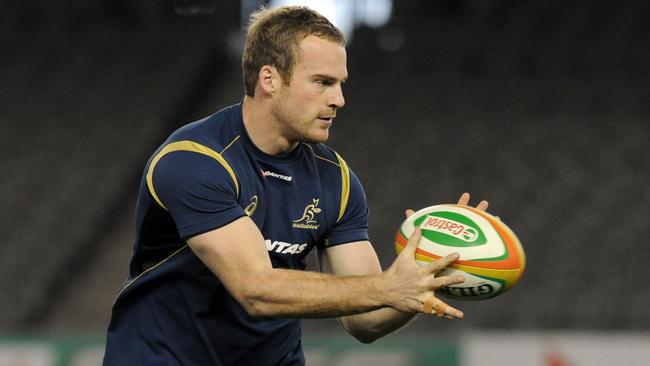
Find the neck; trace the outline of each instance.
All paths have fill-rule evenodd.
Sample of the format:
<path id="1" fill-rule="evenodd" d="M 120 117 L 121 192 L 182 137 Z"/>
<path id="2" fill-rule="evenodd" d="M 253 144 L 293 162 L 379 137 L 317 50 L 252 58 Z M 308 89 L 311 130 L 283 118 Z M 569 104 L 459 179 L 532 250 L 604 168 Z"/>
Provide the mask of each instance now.
<path id="1" fill-rule="evenodd" d="M 291 142 L 281 134 L 281 130 L 271 111 L 270 106 L 267 101 L 256 99 L 253 97 L 245 96 L 242 105 L 242 114 L 244 125 L 249 136 L 255 146 L 265 153 L 271 155 L 277 155 L 287 153 L 295 149 L 298 144 L 297 142 Z"/>

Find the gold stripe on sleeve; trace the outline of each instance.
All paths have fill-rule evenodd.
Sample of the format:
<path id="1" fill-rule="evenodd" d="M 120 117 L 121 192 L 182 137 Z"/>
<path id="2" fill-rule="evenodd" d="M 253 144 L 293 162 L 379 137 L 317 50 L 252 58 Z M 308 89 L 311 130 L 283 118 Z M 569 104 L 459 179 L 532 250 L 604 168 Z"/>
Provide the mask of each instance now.
<path id="1" fill-rule="evenodd" d="M 337 222 L 340 222 L 344 214 L 347 207 L 349 197 L 350 189 L 350 176 L 349 169 L 346 163 L 338 153 L 335 153 L 340 166 L 342 183 L 341 190 L 341 197 L 340 210 Z"/>
<path id="2" fill-rule="evenodd" d="M 231 177 L 235 185 L 237 198 L 239 195 L 239 185 L 234 171 L 226 160 L 220 154 L 208 147 L 190 140 L 183 140 L 168 144 L 155 155 L 150 164 L 146 176 L 146 180 L 148 189 L 152 196 L 158 204 L 166 210 L 168 210 L 156 193 L 153 182 L 153 173 L 156 165 L 162 157 L 169 153 L 177 151 L 185 151 L 199 153 L 210 157 L 216 160 L 224 167 Z"/>

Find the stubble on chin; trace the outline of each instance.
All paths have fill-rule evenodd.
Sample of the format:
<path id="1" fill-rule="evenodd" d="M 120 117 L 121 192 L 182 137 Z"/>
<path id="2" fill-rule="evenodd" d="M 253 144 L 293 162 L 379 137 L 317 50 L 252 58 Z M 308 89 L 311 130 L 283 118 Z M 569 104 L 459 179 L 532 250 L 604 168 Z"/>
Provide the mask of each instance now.
<path id="1" fill-rule="evenodd" d="M 325 132 L 319 131 L 316 125 L 319 122 L 315 119 L 306 121 L 300 119 L 300 116 L 293 115 L 280 108 L 276 108 L 272 110 L 272 114 L 279 129 L 280 135 L 290 143 L 323 143 L 327 141 L 329 137 L 329 131 Z"/>
<path id="2" fill-rule="evenodd" d="M 329 136 L 329 132 L 317 131 L 310 131 L 310 127 L 307 127 L 303 130 L 292 128 L 288 128 L 285 132 L 284 136 L 286 137 L 289 142 L 300 143 L 310 143 L 314 144 L 327 142 Z"/>

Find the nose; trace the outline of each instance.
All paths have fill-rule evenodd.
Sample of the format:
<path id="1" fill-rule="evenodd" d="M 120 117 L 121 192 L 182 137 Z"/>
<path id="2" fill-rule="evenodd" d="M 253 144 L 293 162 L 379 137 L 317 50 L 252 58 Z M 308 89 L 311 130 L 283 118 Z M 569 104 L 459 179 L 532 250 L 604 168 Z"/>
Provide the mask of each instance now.
<path id="1" fill-rule="evenodd" d="M 327 102 L 328 106 L 336 109 L 341 108 L 345 105 L 345 100 L 343 94 L 342 88 L 340 83 L 338 83 L 333 89 L 332 87 L 332 91 Z"/>

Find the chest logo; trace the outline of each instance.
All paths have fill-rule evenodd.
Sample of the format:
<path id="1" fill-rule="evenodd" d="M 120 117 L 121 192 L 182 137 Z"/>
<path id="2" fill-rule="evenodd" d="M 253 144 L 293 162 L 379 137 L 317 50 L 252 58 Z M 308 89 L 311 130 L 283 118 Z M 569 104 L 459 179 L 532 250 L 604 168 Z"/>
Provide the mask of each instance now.
<path id="1" fill-rule="evenodd" d="M 298 254 L 302 252 L 307 248 L 308 244 L 306 243 L 300 244 L 296 244 L 279 241 L 273 241 L 269 239 L 265 239 L 265 243 L 268 251 L 277 253 L 286 254 Z"/>
<path id="2" fill-rule="evenodd" d="M 251 203 L 247 206 L 244 209 L 245 213 L 250 217 L 253 214 L 257 207 L 258 202 L 258 198 L 257 195 L 255 195 L 250 198 Z"/>
<path id="3" fill-rule="evenodd" d="M 271 177 L 289 182 L 290 182 L 294 179 L 292 178 L 294 177 L 285 175 L 270 171 L 271 170 L 262 170 L 261 173 L 263 177 Z"/>
<path id="4" fill-rule="evenodd" d="M 317 214 L 321 213 L 321 208 L 318 207 L 319 199 L 312 199 L 312 203 L 307 205 L 304 209 L 302 216 L 298 219 L 293 221 L 293 228 L 317 230 L 320 225 L 318 223 L 316 219 Z"/>

